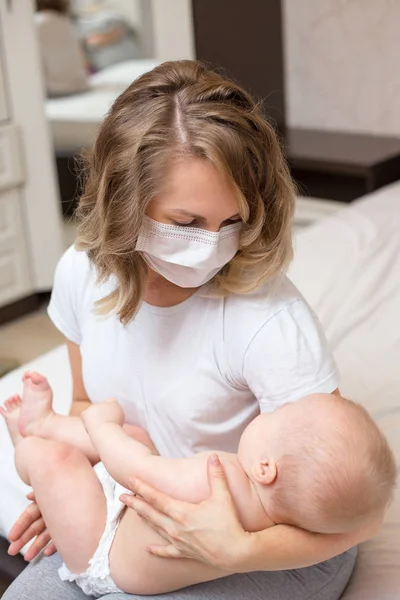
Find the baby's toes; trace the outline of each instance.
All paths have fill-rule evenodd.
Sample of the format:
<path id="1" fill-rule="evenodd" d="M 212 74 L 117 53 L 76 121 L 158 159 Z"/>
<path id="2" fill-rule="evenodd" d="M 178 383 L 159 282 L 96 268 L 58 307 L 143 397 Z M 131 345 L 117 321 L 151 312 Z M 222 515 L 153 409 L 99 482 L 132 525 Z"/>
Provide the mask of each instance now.
<path id="1" fill-rule="evenodd" d="M 13 411 L 14 410 L 18 409 L 21 406 L 22 402 L 22 400 L 20 396 L 19 395 L 15 395 L 10 399 L 10 403 Z"/>
<path id="2" fill-rule="evenodd" d="M 49 386 L 47 379 L 42 375 L 39 373 L 35 372 L 31 372 L 30 377 L 31 382 L 36 386 L 40 387 L 42 391 L 46 390 Z"/>
<path id="3" fill-rule="evenodd" d="M 3 410 L 10 414 L 11 413 L 16 410 L 21 406 L 22 401 L 19 395 L 14 395 L 5 401 L 4 405 Z M 4 411 L 2 414 L 4 415 Z"/>
<path id="4" fill-rule="evenodd" d="M 13 396 L 11 397 L 5 401 L 5 407 L 7 410 L 8 411 L 12 411 L 13 409 L 13 398 L 14 398 Z"/>

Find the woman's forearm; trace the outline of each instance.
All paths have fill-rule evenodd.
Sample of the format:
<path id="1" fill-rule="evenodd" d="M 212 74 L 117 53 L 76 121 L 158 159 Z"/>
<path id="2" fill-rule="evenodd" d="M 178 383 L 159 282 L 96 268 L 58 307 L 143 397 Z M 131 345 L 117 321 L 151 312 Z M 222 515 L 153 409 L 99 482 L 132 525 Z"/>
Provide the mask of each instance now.
<path id="1" fill-rule="evenodd" d="M 338 555 L 354 545 L 350 540 L 346 541 L 337 539 L 339 536 L 329 536 L 312 533 L 290 526 L 278 525 L 264 531 L 250 534 L 248 546 L 240 562 L 240 572 L 287 570 L 301 568 L 313 565 Z"/>
<path id="2" fill-rule="evenodd" d="M 247 542 L 244 546 L 241 555 L 237 557 L 237 564 L 232 566 L 238 572 L 286 570 L 310 566 L 327 560 L 344 552 L 350 548 L 372 537 L 378 532 L 383 519 L 379 517 L 367 527 L 359 531 L 346 534 L 318 534 L 287 525 L 278 525 L 266 530 L 248 535 Z"/>
<path id="3" fill-rule="evenodd" d="M 88 408 L 91 404 L 90 400 L 86 399 L 81 399 L 77 398 L 76 400 L 74 397 L 70 410 L 70 416 L 80 416 L 82 412 Z"/>

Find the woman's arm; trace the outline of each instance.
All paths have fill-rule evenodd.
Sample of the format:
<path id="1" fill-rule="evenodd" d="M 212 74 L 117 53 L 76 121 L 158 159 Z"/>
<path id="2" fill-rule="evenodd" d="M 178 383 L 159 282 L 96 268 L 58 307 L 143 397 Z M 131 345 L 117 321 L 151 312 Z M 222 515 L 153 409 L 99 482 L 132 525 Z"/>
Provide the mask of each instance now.
<path id="1" fill-rule="evenodd" d="M 244 572 L 262 570 L 272 571 L 306 567 L 322 562 L 338 555 L 372 537 L 378 532 L 382 524 L 382 517 L 378 517 L 366 527 L 350 534 L 318 534 L 287 525 L 279 525 L 255 534 L 250 534 L 247 540 L 247 544 L 243 545 L 242 552 L 233 557 L 233 562 L 237 562 L 237 572 Z"/>
<path id="2" fill-rule="evenodd" d="M 148 552 L 161 557 L 192 558 L 212 565 L 228 572 L 246 572 L 258 570 L 282 570 L 299 568 L 322 562 L 341 553 L 376 534 L 380 527 L 382 519 L 378 519 L 366 528 L 352 534 L 334 535 L 326 535 L 311 533 L 291 526 L 279 525 L 258 533 L 249 533 L 244 530 L 239 521 L 222 466 L 214 454 L 214 461 L 210 459 L 208 463 L 208 472 L 211 494 L 207 500 L 198 504 L 192 504 L 179 501 L 159 492 L 142 481 L 132 481 L 130 488 L 137 496 L 123 495 L 122 500 L 127 506 L 132 508 L 170 544 L 163 546 L 150 546 Z"/>
<path id="3" fill-rule="evenodd" d="M 70 411 L 70 416 L 79 416 L 83 411 L 89 407 L 91 403 L 84 386 L 82 374 L 82 362 L 80 348 L 78 345 L 66 339 L 68 350 L 71 371 L 73 382 L 73 399 Z"/>

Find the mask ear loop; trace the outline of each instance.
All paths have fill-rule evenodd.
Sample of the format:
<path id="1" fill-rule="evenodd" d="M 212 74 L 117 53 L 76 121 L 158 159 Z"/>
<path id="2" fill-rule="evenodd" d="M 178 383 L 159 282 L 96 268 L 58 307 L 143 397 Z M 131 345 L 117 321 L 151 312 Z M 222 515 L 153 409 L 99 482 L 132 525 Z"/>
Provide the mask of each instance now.
<path id="1" fill-rule="evenodd" d="M 135 247 L 136 252 L 137 251 L 144 251 L 146 247 L 147 243 L 148 240 L 150 236 L 150 232 L 146 222 L 144 222 L 139 232 L 139 233 Z"/>

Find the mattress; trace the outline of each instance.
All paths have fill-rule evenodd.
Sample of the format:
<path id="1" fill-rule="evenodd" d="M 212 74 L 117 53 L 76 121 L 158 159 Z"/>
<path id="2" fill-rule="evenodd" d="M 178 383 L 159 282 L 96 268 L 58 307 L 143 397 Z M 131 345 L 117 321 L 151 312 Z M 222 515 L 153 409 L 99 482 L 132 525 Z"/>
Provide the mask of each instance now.
<path id="1" fill-rule="evenodd" d="M 366 197 L 331 217 L 299 233 L 295 240 L 295 259 L 288 274 L 318 314 L 334 352 L 341 376 L 341 390 L 343 394 L 362 403 L 370 412 L 386 434 L 400 464 L 400 183 L 395 183 Z M 395 501 L 389 510 L 382 530 L 374 539 L 361 545 L 356 571 L 343 597 L 347 600 L 396 600 L 400 598 L 400 493 L 397 489 Z"/>
<path id="2" fill-rule="evenodd" d="M 68 152 L 73 153 L 80 149 L 91 145 L 95 137 L 99 125 L 103 120 L 116 97 L 138 77 L 156 66 L 158 62 L 153 59 L 137 59 L 120 63 L 107 68 L 96 74 L 91 76 L 89 81 L 90 89 L 86 92 L 65 97 L 48 99 L 45 103 L 45 113 L 50 126 L 51 133 L 56 151 Z"/>
<path id="3" fill-rule="evenodd" d="M 387 435 L 399 462 L 400 455 L 400 183 L 388 186 L 313 226 L 300 231 L 295 238 L 295 259 L 290 269 L 289 275 L 316 311 L 322 322 L 335 354 L 342 377 L 341 389 L 342 393 L 364 404 Z M 390 507 L 383 528 L 376 538 L 362 545 L 356 570 L 344 596 L 345 600 L 398 600 L 400 596 L 400 494 L 396 493 L 395 503 Z M 12 459 L 13 451 L 5 430 L 4 423 L 0 422 L 0 528 L 4 535 L 26 504 L 24 497 L 25 488 L 16 475 Z M 60 347 L 28 365 L 46 374 L 54 387 L 56 408 L 59 412 L 67 413 L 71 395 L 71 384 L 65 347 Z M 0 398 L 5 398 L 17 390 L 23 369 L 19 369 L 0 380 Z"/>

